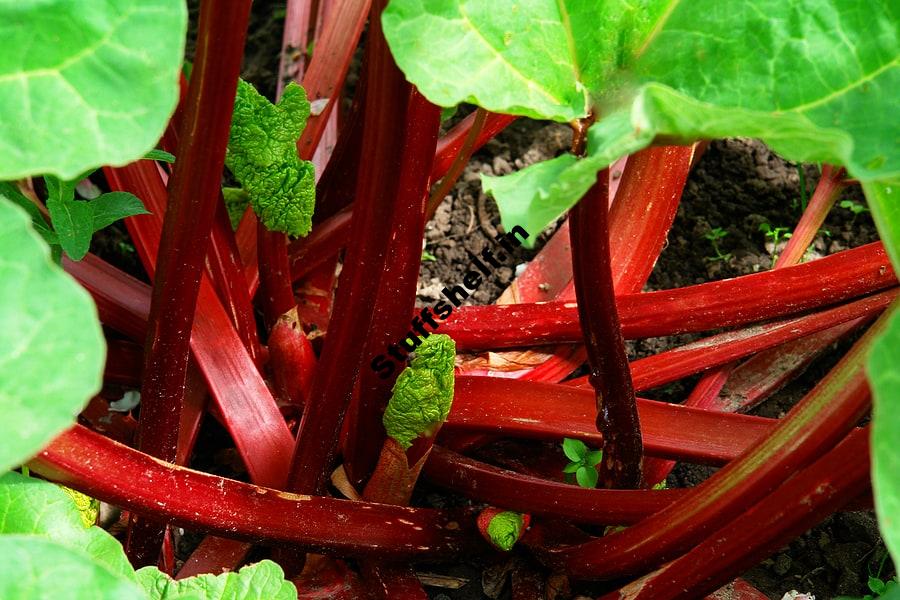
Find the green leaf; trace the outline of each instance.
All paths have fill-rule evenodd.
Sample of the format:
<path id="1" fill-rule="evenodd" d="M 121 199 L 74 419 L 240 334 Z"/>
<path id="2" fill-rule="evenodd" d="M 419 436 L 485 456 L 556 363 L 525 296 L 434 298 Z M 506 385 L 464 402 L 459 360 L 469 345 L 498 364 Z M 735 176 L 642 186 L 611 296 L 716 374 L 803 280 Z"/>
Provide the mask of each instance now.
<path id="1" fill-rule="evenodd" d="M 305 236 L 311 228 L 315 201 L 315 169 L 311 162 L 299 160 L 296 145 L 311 111 L 303 88 L 292 82 L 286 87 L 278 104 L 274 106 L 250 84 L 240 79 L 238 86 L 225 164 L 248 194 L 253 209 L 267 228 L 294 236 Z"/>
<path id="2" fill-rule="evenodd" d="M 121 219 L 135 215 L 150 214 L 146 209 L 141 200 L 131 193 L 125 192 L 112 192 L 106 193 L 87 203 L 92 210 L 92 233 L 100 230 Z"/>
<path id="3" fill-rule="evenodd" d="M 872 455 L 872 485 L 876 511 L 882 536 L 895 564 L 900 564 L 900 480 L 897 476 L 900 471 L 900 311 L 896 311 L 890 319 L 885 331 L 874 343 L 868 358 L 867 371 L 873 394 L 871 445 Z"/>
<path id="4" fill-rule="evenodd" d="M 6 49 L 0 59 L 0 179 L 14 179 L 47 172 L 69 180 L 89 167 L 105 164 L 123 165 L 144 155 L 158 141 L 178 100 L 178 75 L 183 55 L 187 19 L 185 3 L 180 0 L 108 0 L 104 2 L 66 2 L 50 5 L 40 0 L 23 0 L 0 3 L 0 36 Z"/>
<path id="5" fill-rule="evenodd" d="M 168 152 L 164 151 L 160 149 L 153 149 L 145 154 L 143 157 L 144 159 L 165 162 L 170 164 L 174 163 L 176 157 L 172 154 Z"/>
<path id="6" fill-rule="evenodd" d="M 597 470 L 593 467 L 583 466 L 576 471 L 576 480 L 581 487 L 592 489 L 596 487 L 599 477 Z"/>
<path id="7" fill-rule="evenodd" d="M 563 452 L 572 462 L 581 462 L 589 452 L 588 448 L 581 440 L 570 438 L 564 438 L 562 445 Z"/>
<path id="8" fill-rule="evenodd" d="M 3 559 L 0 563 L 0 597 L 7 599 L 52 600 L 63 598 L 70 600 L 145 600 L 146 596 L 134 581 L 125 578 L 107 569 L 103 564 L 93 561 L 88 555 L 50 540 L 38 536 L 16 535 L 0 535 L 0 555 Z"/>
<path id="9" fill-rule="evenodd" d="M 47 199 L 47 207 L 60 244 L 68 256 L 74 260 L 81 260 L 88 252 L 93 232 L 93 213 L 87 201 L 78 201 L 73 198 L 61 199 L 51 197 Z"/>
<path id="10" fill-rule="evenodd" d="M 114 192 L 103 194 L 90 201 L 74 199 L 74 193 L 77 183 L 82 180 L 82 176 L 70 181 L 64 181 L 52 176 L 44 176 L 48 191 L 47 205 L 58 241 L 68 256 L 74 260 L 81 260 L 88 251 L 93 234 L 103 228 L 122 218 L 139 214 L 149 214 L 140 200 L 132 194 L 125 192 Z"/>
<path id="11" fill-rule="evenodd" d="M 566 465 L 563 469 L 563 473 L 570 474 L 575 473 L 583 464 L 579 461 L 574 461 L 576 462 L 571 462 Z"/>
<path id="12" fill-rule="evenodd" d="M 456 349 L 453 339 L 445 334 L 430 334 L 416 349 L 411 364 L 400 373 L 393 387 L 392 395 L 383 415 L 383 422 L 387 434 L 406 450 L 417 437 L 433 435 L 446 419 L 453 401 L 454 385 L 454 365 Z"/>
<path id="13" fill-rule="evenodd" d="M 70 494 L 60 486 L 13 472 L 8 472 L 0 478 L 0 534 L 24 534 L 43 537 L 69 548 L 88 555 L 111 572 L 127 579 L 135 580 L 134 571 L 127 559 L 120 543 L 103 529 L 95 526 L 86 526 L 76 502 Z"/>
<path id="14" fill-rule="evenodd" d="M 419 0 L 393 0 L 383 19 L 395 56 L 409 79 L 433 101 L 462 96 L 489 109 L 529 115 L 571 118 L 571 88 L 556 106 L 527 111 L 510 110 L 499 101 L 514 94 L 517 87 L 493 71 L 517 64 L 512 57 L 524 55 L 503 49 L 479 62 L 484 43 L 475 32 L 494 42 L 515 23 L 518 31 L 542 30 L 530 46 L 528 90 L 558 89 L 562 67 L 580 64 L 581 83 L 586 87 L 601 119 L 590 130 L 587 157 L 565 169 L 531 166 L 542 171 L 519 180 L 537 186 L 530 195 L 521 188 L 491 184 L 506 226 L 538 220 L 527 229 L 536 232 L 575 203 L 595 180 L 595 174 L 618 158 L 655 142 L 678 143 L 732 136 L 758 137 L 784 156 L 794 161 L 839 163 L 861 182 L 897 180 L 900 175 L 900 154 L 894 151 L 900 130 L 893 105 L 900 82 L 896 5 L 888 0 L 872 0 L 863 11 L 856 0 L 810 0 L 786 3 L 775 0 L 750 0 L 732 5 L 714 0 L 647 0 L 622 7 L 613 2 L 608 12 L 621 18 L 587 20 L 593 33 L 566 26 L 560 12 L 553 18 L 551 2 L 503 0 L 486 4 L 476 18 L 460 19 L 473 2 L 426 3 Z M 564 53 L 552 35 L 562 22 L 574 49 Z M 504 214 L 508 204 L 515 204 L 518 215 Z M 590 64 L 579 57 L 592 56 Z"/>
<path id="15" fill-rule="evenodd" d="M 30 219 L 24 211 L 5 199 L 0 198 L 0 304 L 0 413 L 3 417 L 0 421 L 0 471 L 8 469 L 28 459 L 56 435 L 72 425 L 83 406 L 101 388 L 105 351 L 105 345 L 95 306 L 87 292 L 50 260 L 48 247 L 30 227 Z"/>
<path id="16" fill-rule="evenodd" d="M 590 466 L 594 466 L 598 464 L 602 461 L 603 454 L 602 450 L 594 450 L 587 454 L 584 461 L 586 465 Z"/>
<path id="17" fill-rule="evenodd" d="M 441 2 L 422 0 L 392 0 L 382 14 L 382 23 L 386 39 L 401 70 L 432 102 L 445 107 L 468 102 L 496 112 L 561 121 L 568 121 L 586 116 L 591 104 L 590 94 L 605 87 L 616 68 L 623 66 L 653 28 L 666 6 L 664 2 L 611 0 L 603 2 L 586 2 L 579 0 L 501 0 L 489 2 L 474 0 L 449 0 Z"/>
<path id="18" fill-rule="evenodd" d="M 138 581 L 147 592 L 149 600 L 180 600 L 188 598 L 200 600 L 296 600 L 297 592 L 293 583 L 285 580 L 281 567 L 270 560 L 264 560 L 256 564 L 245 566 L 237 572 L 230 572 L 217 575 L 201 575 L 175 581 L 155 567 L 146 567 L 137 571 Z"/>
<path id="19" fill-rule="evenodd" d="M 504 511 L 495 515 L 488 524 L 486 532 L 492 544 L 499 549 L 503 551 L 509 551 L 520 538 L 524 528 L 524 518 L 521 513 L 509 511 Z"/>
<path id="20" fill-rule="evenodd" d="M 866 198 L 879 233 L 895 270 L 900 273 L 900 179 L 892 181 L 878 182 L 862 182 Z"/>
<path id="21" fill-rule="evenodd" d="M 8 182 L 0 182 L 0 195 L 16 204 L 27 212 L 31 218 L 32 226 L 48 244 L 58 244 L 58 237 L 47 222 L 36 204 L 27 198 L 12 184 Z"/>
<path id="22" fill-rule="evenodd" d="M 250 198 L 246 191 L 241 188 L 227 187 L 223 187 L 222 192 L 233 230 L 237 229 L 250 202 Z"/>

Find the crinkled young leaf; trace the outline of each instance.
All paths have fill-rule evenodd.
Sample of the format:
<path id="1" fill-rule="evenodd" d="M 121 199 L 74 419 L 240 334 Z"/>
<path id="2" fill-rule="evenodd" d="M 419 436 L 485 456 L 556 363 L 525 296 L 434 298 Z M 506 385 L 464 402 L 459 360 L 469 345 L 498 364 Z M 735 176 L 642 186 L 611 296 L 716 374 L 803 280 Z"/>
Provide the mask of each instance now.
<path id="1" fill-rule="evenodd" d="M 453 401 L 454 379 L 455 342 L 448 335 L 432 334 L 422 342 L 410 364 L 398 377 L 393 388 L 392 396 L 383 415 L 383 421 L 387 434 L 405 449 L 410 447 L 413 440 L 422 435 L 432 434 L 446 419 Z"/>
<path id="2" fill-rule="evenodd" d="M 0 1 L 0 36 L 5 50 L 0 54 L 0 161 L 0 179 L 12 179 L 49 172 L 67 180 L 88 168 L 104 164 L 122 165 L 141 157 L 157 143 L 178 100 L 178 75 L 183 55 L 187 16 L 183 0 L 107 0 L 103 2 L 58 2 L 50 4 L 39 0 Z"/>
<path id="3" fill-rule="evenodd" d="M 227 187 L 223 187 L 222 192 L 231 224 L 233 229 L 237 229 L 250 201 L 249 196 L 246 191 L 241 188 Z"/>
<path id="4" fill-rule="evenodd" d="M 185 600 L 189 598 L 199 600 L 296 600 L 297 592 L 294 584 L 284 579 L 284 573 L 279 565 L 269 560 L 264 560 L 256 564 L 245 566 L 237 572 L 230 572 L 217 575 L 201 575 L 175 581 L 155 567 L 145 567 L 137 571 L 137 578 L 141 585 L 147 592 L 149 600 Z"/>
<path id="5" fill-rule="evenodd" d="M 517 512 L 505 511 L 494 515 L 487 527 L 487 533 L 490 540 L 494 546 L 503 551 L 509 551 L 520 538 L 525 525 L 523 515 Z"/>
<path id="6" fill-rule="evenodd" d="M 17 534 L 39 536 L 87 555 L 104 566 L 108 570 L 126 579 L 135 580 L 134 571 L 127 559 L 120 543 L 103 529 L 95 526 L 86 526 L 73 498 L 61 487 L 48 482 L 7 471 L 0 479 L 0 534 Z"/>
<path id="7" fill-rule="evenodd" d="M 0 197 L 0 303 L 0 459 L 0 472 L 28 459 L 56 435 L 73 424 L 77 415 L 92 395 L 100 390 L 105 356 L 105 345 L 95 306 L 87 292 L 50 260 L 48 247 L 31 228 L 30 220 L 25 211 Z"/>
<path id="8" fill-rule="evenodd" d="M 872 456 L 872 483 L 875 506 L 881 534 L 895 564 L 900 564 L 900 477 L 900 407 L 900 310 L 890 318 L 886 331 L 874 343 L 868 358 L 867 373 L 872 386 L 873 396 L 871 443 Z"/>
<path id="9" fill-rule="evenodd" d="M 0 598 L 11 599 L 47 600 L 64 598 L 68 600 L 145 600 L 146 596 L 135 582 L 109 570 L 101 563 L 94 561 L 87 554 L 39 536 L 17 535 L 2 535 L 0 542 Z"/>
<path id="10" fill-rule="evenodd" d="M 296 146 L 310 113 L 310 106 L 303 88 L 292 82 L 286 87 L 278 104 L 273 105 L 250 84 L 239 80 L 225 164 L 248 194 L 253 209 L 267 228 L 294 236 L 305 236 L 311 228 L 315 201 L 315 171 L 311 162 L 299 159 Z"/>

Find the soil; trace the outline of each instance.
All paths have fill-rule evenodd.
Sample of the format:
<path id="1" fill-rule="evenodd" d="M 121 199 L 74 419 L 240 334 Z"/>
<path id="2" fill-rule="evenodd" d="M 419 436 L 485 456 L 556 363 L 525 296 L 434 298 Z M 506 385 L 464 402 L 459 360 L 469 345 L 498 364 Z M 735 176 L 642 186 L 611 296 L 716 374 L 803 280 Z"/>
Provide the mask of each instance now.
<path id="1" fill-rule="evenodd" d="M 769 269 L 773 249 L 759 229 L 762 222 L 774 227 L 793 227 L 799 217 L 801 190 L 798 166 L 783 160 L 756 140 L 736 139 L 713 141 L 690 176 L 667 244 L 648 282 L 647 289 L 673 288 Z M 479 174 L 504 175 L 567 150 L 572 137 L 567 126 L 521 119 L 475 154 L 460 180 L 426 228 L 425 249 L 436 259 L 422 263 L 417 301 L 430 304 L 445 284 L 459 280 L 459 265 L 469 262 L 466 251 L 480 251 L 494 237 L 499 221 L 496 205 L 480 191 Z M 743 576 L 774 600 L 793 590 L 812 593 L 820 600 L 844 594 L 860 596 L 868 592 L 866 577 L 876 571 L 884 551 L 872 512 L 837 513 Z M 454 578 L 459 589 L 431 585 L 426 589 L 433 600 L 510 599 L 510 578 L 541 570 L 523 551 L 504 556 L 482 557 L 454 565 L 424 565 L 419 572 Z M 271 99 L 278 65 L 284 1 L 258 0 L 254 4 L 243 75 Z M 854 217 L 849 210 L 833 209 L 811 251 L 818 257 L 876 240 L 876 231 L 867 213 Z M 776 417 L 783 415 L 832 366 L 848 346 L 846 341 L 815 362 L 804 375 L 756 409 L 755 414 Z M 96 237 L 91 250 L 137 277 L 147 280 L 123 227 L 115 226 Z M 225 435 L 211 421 L 202 428 L 224 452 L 202 459 L 206 469 L 240 476 L 240 468 L 229 457 Z M 499 269 L 497 279 L 484 282 L 466 303 L 483 304 L 493 303 L 513 276 L 513 266 Z M 439 507 L 470 503 L 465 499 L 422 484 L 417 487 L 414 504 Z M 692 340 L 692 335 L 629 342 L 630 357 L 646 356 Z M 680 464 L 668 479 L 669 487 L 695 485 L 710 475 L 714 469 Z M 695 377 L 644 394 L 660 400 L 679 401 L 691 390 Z M 704 236 L 717 227 L 728 233 L 719 243 L 720 252 L 731 256 L 726 260 L 714 260 L 716 252 Z M 815 165 L 801 165 L 808 197 L 815 185 L 819 172 Z M 600 588 L 577 585 L 557 596 L 565 598 L 596 594 Z M 178 554 L 185 557 L 199 538 L 188 532 Z M 864 203 L 860 190 L 852 187 L 843 197 Z M 518 261 L 526 263 L 543 244 L 539 240 L 536 251 L 522 251 Z M 198 2 L 191 0 L 192 34 L 195 29 Z M 542 233 L 543 241 L 553 232 L 553 227 Z M 892 573 L 889 562 L 882 578 Z M 189 41 L 188 58 L 192 57 L 192 45 Z"/>

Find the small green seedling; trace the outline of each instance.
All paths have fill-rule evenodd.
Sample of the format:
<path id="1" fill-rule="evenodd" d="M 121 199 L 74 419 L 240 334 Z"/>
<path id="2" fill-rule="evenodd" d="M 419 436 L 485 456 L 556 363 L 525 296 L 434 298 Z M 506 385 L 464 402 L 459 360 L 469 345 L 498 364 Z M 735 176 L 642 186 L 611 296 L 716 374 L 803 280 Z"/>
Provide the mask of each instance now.
<path id="1" fill-rule="evenodd" d="M 731 260 L 733 256 L 731 253 L 723 253 L 720 248 L 718 242 L 729 234 L 728 232 L 719 227 L 716 227 L 705 234 L 704 238 L 710 242 L 716 255 L 712 257 L 706 257 L 706 260 L 713 262 L 719 261 L 723 262 L 727 262 Z"/>
<path id="2" fill-rule="evenodd" d="M 772 253 L 772 261 L 774 265 L 778 258 L 778 246 L 783 241 L 791 238 L 792 234 L 789 228 L 785 227 L 773 227 L 768 223 L 760 223 L 758 230 L 764 232 L 765 238 L 773 244 Z"/>
<path id="3" fill-rule="evenodd" d="M 438 260 L 436 256 L 435 256 L 427 250 L 423 249 L 421 259 L 423 261 L 434 262 Z"/>
<path id="4" fill-rule="evenodd" d="M 562 471 L 567 474 L 574 474 L 578 485 L 585 488 L 595 488 L 599 478 L 596 466 L 601 462 L 603 454 L 601 450 L 590 450 L 581 440 L 565 438 L 562 443 L 563 452 L 571 461 Z"/>
<path id="5" fill-rule="evenodd" d="M 851 200 L 842 200 L 839 204 L 840 208 L 850 210 L 853 216 L 851 220 L 851 225 L 854 224 L 856 219 L 860 214 L 869 212 L 869 209 L 861 203 Z"/>

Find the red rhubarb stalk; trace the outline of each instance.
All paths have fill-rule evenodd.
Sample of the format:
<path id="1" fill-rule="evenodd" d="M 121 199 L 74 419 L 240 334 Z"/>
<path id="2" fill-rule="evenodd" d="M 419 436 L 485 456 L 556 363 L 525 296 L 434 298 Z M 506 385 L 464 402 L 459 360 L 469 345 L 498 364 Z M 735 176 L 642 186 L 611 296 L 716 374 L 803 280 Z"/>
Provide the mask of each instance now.
<path id="1" fill-rule="evenodd" d="M 869 391 L 864 370 L 864 359 L 873 339 L 882 332 L 892 310 L 888 310 L 842 359 L 834 369 L 781 420 L 773 430 L 746 452 L 690 491 L 682 503 L 665 509 L 629 528 L 583 544 L 549 550 L 550 559 L 575 577 L 599 579 L 641 574 L 676 556 L 722 526 L 731 518 L 752 506 L 792 474 L 834 446 L 858 421 L 869 407 Z"/>
<path id="2" fill-rule="evenodd" d="M 592 391 L 563 385 L 474 376 L 456 377 L 453 410 L 443 428 L 447 432 L 460 431 L 494 433 L 498 435 L 559 441 L 564 437 L 578 438 L 593 446 L 598 446 L 601 440 L 595 426 L 596 410 Z M 644 437 L 645 450 L 649 455 L 674 458 L 706 464 L 722 464 L 738 456 L 771 430 L 774 422 L 770 419 L 746 415 L 722 414 L 639 398 L 637 404 Z"/>
<path id="3" fill-rule="evenodd" d="M 635 488 L 640 486 L 642 448 L 641 433 L 630 372 L 618 315 L 610 265 L 608 222 L 608 173 L 605 169 L 598 176 L 597 181 L 570 213 L 570 231 L 572 246 L 573 274 L 578 302 L 578 313 L 590 369 L 589 380 L 595 392 L 597 409 L 596 425 L 602 436 L 603 458 L 601 476 L 605 487 Z"/>
<path id="4" fill-rule="evenodd" d="M 812 465 L 786 482 L 749 510 L 740 514 L 721 529 L 685 554 L 653 573 L 602 598 L 605 599 L 686 600 L 714 590 L 733 577 L 756 565 L 853 499 L 869 481 L 869 455 L 868 428 L 854 432 Z"/>
<path id="5" fill-rule="evenodd" d="M 141 389 L 142 409 L 139 427 L 139 447 L 151 455 L 170 462 L 176 459 L 180 414 L 184 399 L 190 335 L 207 245 L 217 204 L 230 122 L 250 8 L 250 1 L 210 2 L 201 7 L 196 58 L 186 101 L 185 120 L 170 189 L 148 322 L 143 384 Z M 156 562 L 164 529 L 151 524 L 141 536 L 130 536 L 126 549 L 132 562 L 138 567 Z"/>
<path id="6" fill-rule="evenodd" d="M 429 170 L 440 124 L 440 108 L 430 103 L 414 89 L 409 96 L 407 111 L 407 135 L 402 151 L 399 175 L 394 187 L 386 187 L 383 192 L 397 195 L 393 232 L 390 236 L 387 252 L 390 258 L 381 272 L 374 303 L 370 309 L 372 322 L 364 341 L 360 341 L 364 349 L 363 359 L 365 363 L 361 370 L 357 389 L 348 414 L 347 435 L 343 448 L 344 466 L 351 481 L 357 484 L 365 480 L 374 469 L 377 453 L 386 439 L 381 418 L 400 367 L 386 377 L 368 364 L 375 357 L 384 353 L 387 347 L 410 335 L 416 340 L 421 340 L 412 328 L 409 316 L 413 309 L 421 259 L 425 222 L 423 201 L 427 192 Z"/>
<path id="7" fill-rule="evenodd" d="M 248 541 L 287 544 L 305 550 L 331 553 L 347 556 L 366 556 L 402 560 L 448 560 L 483 544 L 471 524 L 472 512 L 449 512 L 298 495 L 220 477 L 169 464 L 112 441 L 81 426 L 76 426 L 57 438 L 28 465 L 35 473 L 109 503 L 135 512 L 150 513 L 182 527 Z"/>
<path id="8" fill-rule="evenodd" d="M 676 289 L 624 295 L 616 299 L 625 339 L 661 336 L 735 326 L 781 317 L 836 303 L 894 285 L 896 280 L 881 243 L 877 242 L 796 266 Z M 548 302 L 515 305 L 467 306 L 454 310 L 452 319 L 441 325 L 441 330 L 454 338 L 460 350 L 480 348 L 489 349 L 577 341 L 581 334 L 577 319 L 577 306 L 571 302 Z"/>
<path id="9" fill-rule="evenodd" d="M 323 493 L 332 468 L 343 415 L 349 404 L 358 374 L 371 360 L 359 338 L 366 335 L 373 321 L 372 309 L 377 295 L 380 274 L 386 270 L 391 259 L 388 253 L 393 233 L 404 225 L 397 215 L 408 214 L 408 205 L 421 206 L 421 198 L 398 193 L 400 173 L 412 139 L 419 135 L 406 126 L 410 87 L 394 63 L 380 30 L 380 19 L 374 18 L 370 24 L 367 55 L 372 75 L 367 93 L 363 153 L 367 158 L 359 175 L 351 238 L 341 282 L 335 300 L 334 315 L 310 395 L 310 399 L 301 421 L 289 482 L 291 490 L 309 493 Z M 372 14 L 381 14 L 376 5 Z"/>

